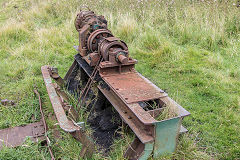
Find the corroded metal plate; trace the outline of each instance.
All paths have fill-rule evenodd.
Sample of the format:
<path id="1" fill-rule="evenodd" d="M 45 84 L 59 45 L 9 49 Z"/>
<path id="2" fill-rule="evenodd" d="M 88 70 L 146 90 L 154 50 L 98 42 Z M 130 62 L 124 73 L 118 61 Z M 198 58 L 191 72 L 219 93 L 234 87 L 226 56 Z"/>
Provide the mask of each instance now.
<path id="1" fill-rule="evenodd" d="M 33 123 L 23 126 L 19 126 L 12 128 L 8 128 L 0 130 L 0 150 L 3 146 L 10 147 L 14 147 L 22 145 L 28 136 L 32 141 L 34 141 L 35 142 L 39 140 L 43 140 L 44 138 L 44 126 L 42 121 Z"/>
<path id="2" fill-rule="evenodd" d="M 140 76 L 139 77 L 139 73 L 135 72 L 129 72 L 131 73 L 124 74 L 106 75 L 102 77 L 105 82 L 122 98 L 126 103 L 132 103 L 156 99 L 167 96 L 168 95 L 164 92 L 159 92 L 150 81 L 148 81 Z"/>

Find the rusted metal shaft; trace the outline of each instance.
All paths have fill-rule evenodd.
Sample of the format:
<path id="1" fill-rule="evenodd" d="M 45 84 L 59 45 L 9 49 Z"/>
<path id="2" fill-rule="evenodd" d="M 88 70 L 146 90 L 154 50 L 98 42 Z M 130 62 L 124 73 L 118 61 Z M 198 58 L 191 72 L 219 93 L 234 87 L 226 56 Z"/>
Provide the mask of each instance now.
<path id="1" fill-rule="evenodd" d="M 117 56 L 117 59 L 123 64 L 127 63 L 128 62 L 128 58 L 125 56 L 121 54 Z"/>

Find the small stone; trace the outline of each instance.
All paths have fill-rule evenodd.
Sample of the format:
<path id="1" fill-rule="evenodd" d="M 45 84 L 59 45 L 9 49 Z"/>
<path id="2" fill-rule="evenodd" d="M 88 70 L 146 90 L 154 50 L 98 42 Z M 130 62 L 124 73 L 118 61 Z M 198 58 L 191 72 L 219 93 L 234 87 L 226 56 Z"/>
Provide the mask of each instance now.
<path id="1" fill-rule="evenodd" d="M 7 106 L 11 105 L 11 106 L 15 105 L 14 101 L 6 99 L 2 100 L 1 99 L 1 104 L 5 106 Z"/>

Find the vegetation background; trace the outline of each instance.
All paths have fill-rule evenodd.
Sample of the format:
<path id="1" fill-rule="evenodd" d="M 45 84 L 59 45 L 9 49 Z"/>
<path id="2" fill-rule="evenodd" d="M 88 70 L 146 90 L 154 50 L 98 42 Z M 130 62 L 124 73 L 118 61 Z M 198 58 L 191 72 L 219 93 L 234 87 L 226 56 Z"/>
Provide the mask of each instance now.
<path id="1" fill-rule="evenodd" d="M 44 103 L 44 109 L 45 115 L 53 111 L 47 94 L 41 74 L 40 67 L 47 64 L 57 66 L 63 77 L 73 61 L 73 57 L 76 53 L 72 45 L 78 45 L 78 35 L 74 27 L 74 18 L 84 4 L 99 15 L 103 14 L 108 21 L 109 27 L 116 36 L 127 42 L 131 55 L 139 61 L 135 68 L 141 73 L 161 88 L 167 91 L 170 96 L 192 114 L 184 120 L 184 124 L 189 130 L 188 134 L 180 136 L 178 148 L 174 154 L 170 156 L 161 157 L 158 159 L 240 159 L 240 67 L 240 10 L 235 1 L 213 0 L 132 0 L 125 1 L 117 0 L 90 0 L 86 1 L 76 0 L 0 0 L 0 99 L 14 99 L 18 104 L 14 107 L 8 107 L 0 106 L 0 129 L 26 124 L 40 119 L 38 101 L 33 92 L 34 84 L 38 87 Z M 50 129 L 48 133 L 52 141 L 51 145 L 56 158 L 67 159 L 78 159 L 81 145 L 69 135 L 61 131 L 62 139 L 56 140 L 52 139 L 52 127 L 57 123 L 47 118 Z M 27 141 L 23 146 L 15 148 L 5 148 L 0 151 L 0 159 L 50 159 L 47 148 Z M 117 140 L 109 157 L 103 157 L 99 154 L 95 154 L 93 159 L 122 159 L 122 155 L 126 146 L 127 137 Z"/>

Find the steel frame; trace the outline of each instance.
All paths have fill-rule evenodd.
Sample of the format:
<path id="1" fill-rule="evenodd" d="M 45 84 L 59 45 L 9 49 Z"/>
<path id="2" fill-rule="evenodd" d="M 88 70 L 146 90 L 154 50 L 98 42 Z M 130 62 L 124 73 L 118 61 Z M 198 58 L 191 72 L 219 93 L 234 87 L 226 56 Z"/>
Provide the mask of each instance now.
<path id="1" fill-rule="evenodd" d="M 101 81 L 97 87 L 103 94 L 113 106 L 119 114 L 122 119 L 131 129 L 135 133 L 136 137 L 132 144 L 130 145 L 125 154 L 125 157 L 129 159 L 140 159 L 144 160 L 148 158 L 151 154 L 155 157 L 168 153 L 173 153 L 176 147 L 177 139 L 179 133 L 188 131 L 181 125 L 182 119 L 186 116 L 191 114 L 173 100 L 162 90 L 140 74 L 133 70 L 128 68 L 126 69 L 127 74 L 132 73 L 136 74 L 140 78 L 152 87 L 162 95 L 152 100 L 156 100 L 163 104 L 167 105 L 177 116 L 170 119 L 166 119 L 161 121 L 154 120 L 156 119 L 154 118 L 162 112 L 163 108 L 159 108 L 154 110 L 145 111 L 138 102 L 132 101 L 130 102 L 123 99 L 116 90 L 109 82 L 106 78 L 106 74 L 102 74 L 107 70 L 105 69 L 99 69 L 99 75 L 98 72 L 93 81 L 96 83 Z M 93 144 L 89 137 L 86 136 L 79 126 L 67 119 L 62 104 L 59 100 L 58 95 L 51 81 L 50 70 L 50 66 L 43 66 L 42 69 L 44 79 L 49 95 L 51 101 L 58 121 L 60 126 L 64 131 L 69 132 L 78 139 L 85 145 L 85 153 L 89 152 L 93 148 Z M 75 66 L 77 66 L 89 76 L 87 77 L 91 77 L 93 70 L 79 54 L 77 54 L 73 63 L 69 70 L 64 78 L 65 82 L 69 78 Z M 108 73 L 117 76 L 113 70 Z M 121 74 L 125 74 L 123 67 Z M 103 83 L 106 85 L 99 85 Z M 107 88 L 102 86 L 109 86 Z M 91 144 L 90 146 L 86 144 Z"/>
<path id="2" fill-rule="evenodd" d="M 64 130 L 66 132 L 70 133 L 72 136 L 83 144 L 82 149 L 80 155 L 82 157 L 91 157 L 94 151 L 94 146 L 93 142 L 85 133 L 81 126 L 77 125 L 73 120 L 69 120 L 66 114 L 64 109 L 66 109 L 66 103 L 64 103 L 64 98 L 60 95 L 62 94 L 57 94 L 60 92 L 57 92 L 58 88 L 57 84 L 52 82 L 51 77 L 51 67 L 47 65 L 41 67 L 43 78 L 46 86 L 50 101 L 51 101 L 53 109 L 54 109 L 55 115 L 59 124 L 60 128 Z M 72 111 L 71 110 L 67 110 L 70 111 Z M 76 113 L 76 111 L 73 112 Z M 71 109 L 74 110 L 73 108 Z"/>

